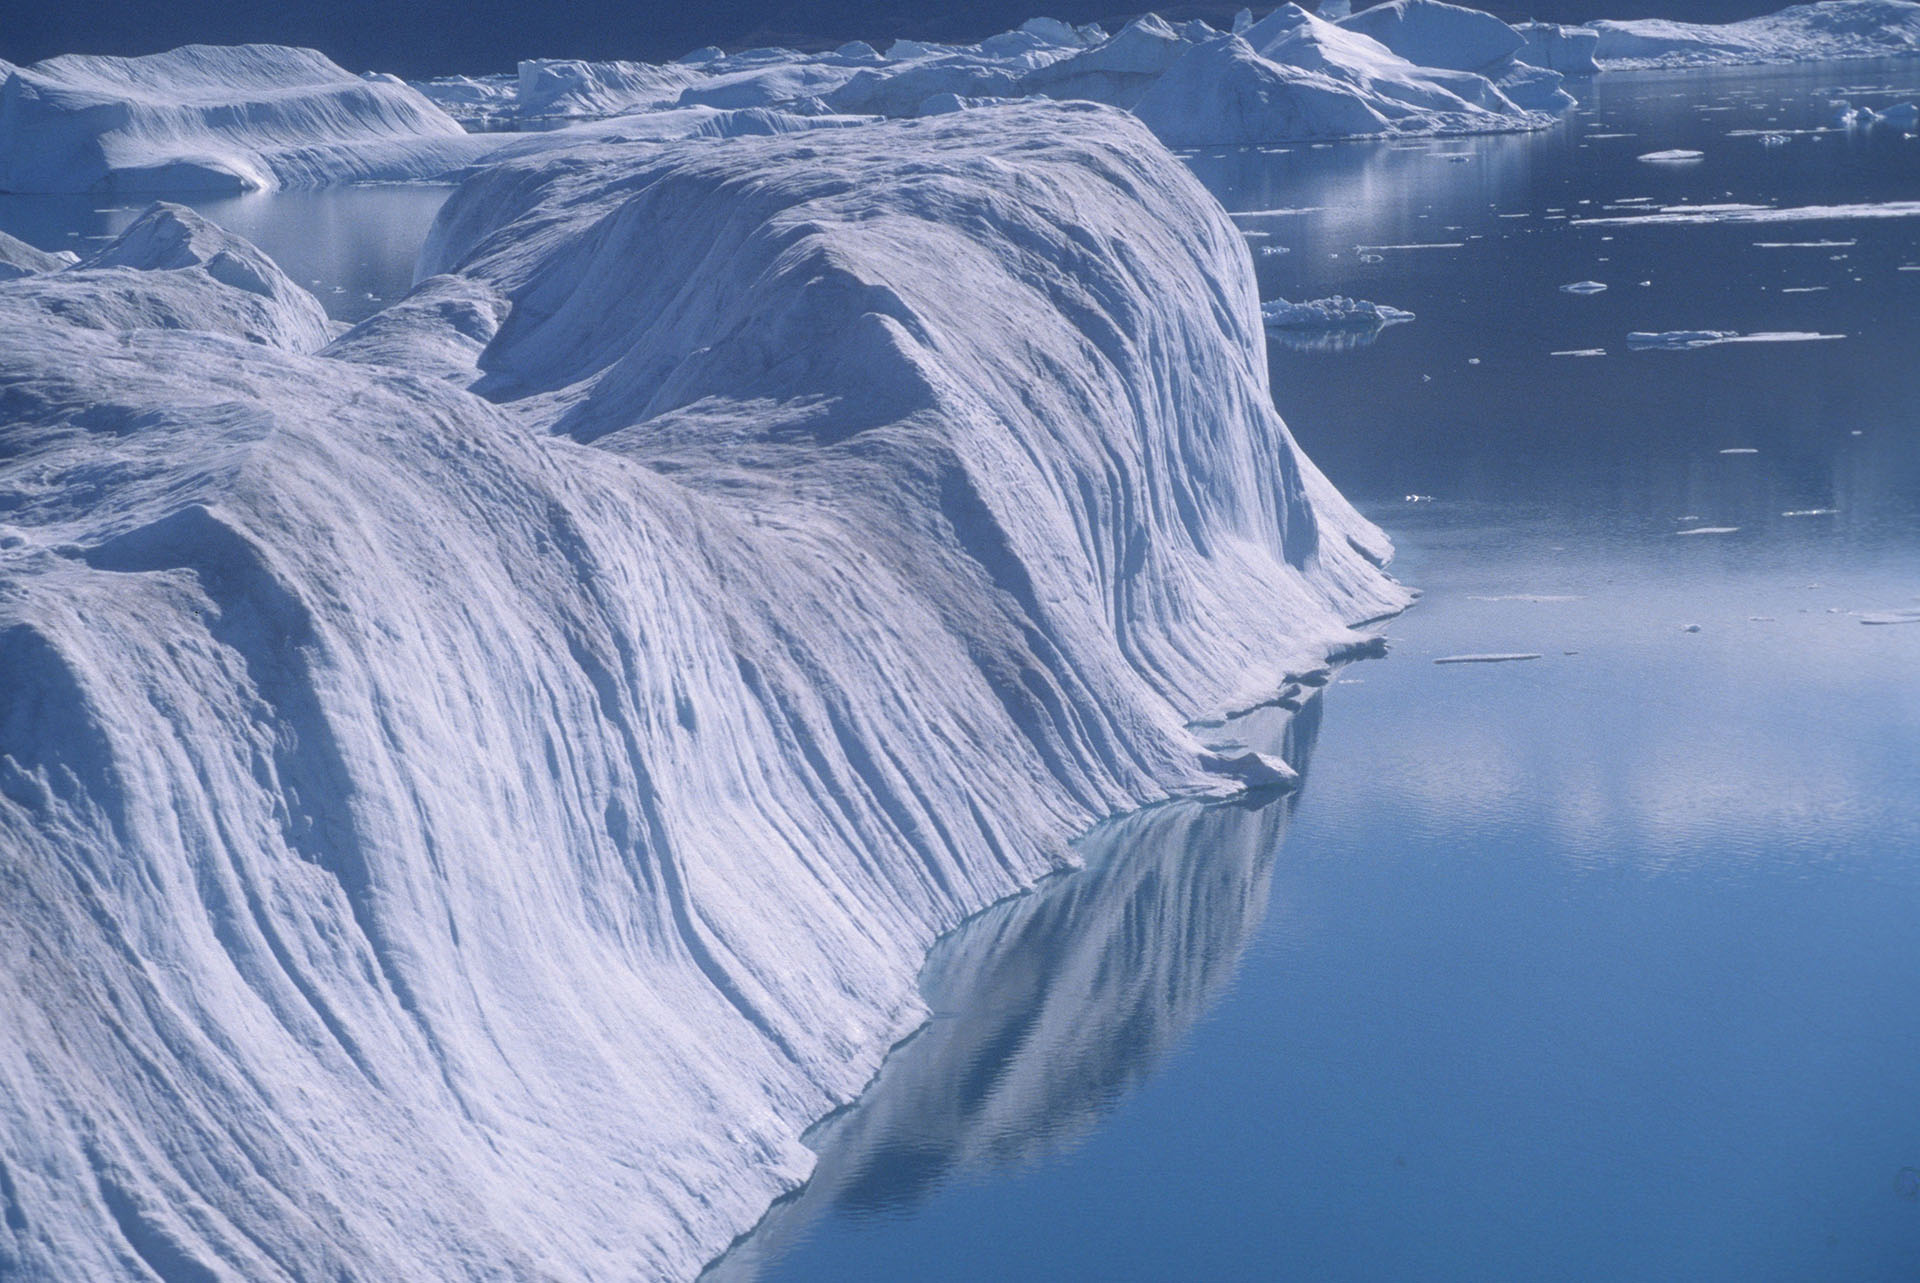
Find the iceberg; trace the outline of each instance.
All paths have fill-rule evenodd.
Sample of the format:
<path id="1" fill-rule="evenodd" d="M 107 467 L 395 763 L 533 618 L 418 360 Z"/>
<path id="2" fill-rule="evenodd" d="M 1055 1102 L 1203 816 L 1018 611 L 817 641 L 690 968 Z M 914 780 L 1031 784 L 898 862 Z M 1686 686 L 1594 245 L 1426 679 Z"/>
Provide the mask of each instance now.
<path id="1" fill-rule="evenodd" d="M 0 87 L 0 192 L 33 193 L 189 191 L 230 192 L 366 180 L 395 180 L 445 176 L 477 155 L 476 141 L 423 95 L 391 77 L 355 77 L 314 51 L 263 45 L 224 47 L 195 45 L 139 58 L 67 55 L 11 70 Z"/>
<path id="2" fill-rule="evenodd" d="M 1591 28 L 1539 22 L 1518 23 L 1514 28 L 1526 43 L 1514 56 L 1519 62 L 1560 72 L 1566 75 L 1591 75 L 1600 70 L 1595 57 L 1599 44 L 1599 33 Z"/>
<path id="3" fill-rule="evenodd" d="M 700 72 L 678 65 L 659 66 L 633 62 L 588 62 L 577 60 L 525 60 L 518 64 L 516 93 L 513 102 L 516 114 L 523 119 L 610 115 L 674 103 L 687 88 L 705 79 Z"/>
<path id="4" fill-rule="evenodd" d="M 1406 60 L 1422 67 L 1486 73 L 1505 68 L 1526 46 L 1527 40 L 1514 28 L 1485 12 L 1432 0 L 1389 0 L 1339 20 L 1342 28 L 1364 34 Z"/>
<path id="5" fill-rule="evenodd" d="M 1269 338 L 1283 347 L 1298 351 L 1345 352 L 1371 345 L 1386 328 L 1416 319 L 1413 313 L 1377 303 L 1337 296 L 1297 304 L 1281 298 L 1262 303 L 1262 319 Z"/>
<path id="6" fill-rule="evenodd" d="M 1726 24 L 1696 24 L 1665 20 L 1599 20 L 1588 25 L 1598 35 L 1594 56 L 1603 69 L 1649 68 L 1791 63 L 1920 53 L 1920 4 L 1909 0 L 1826 0 L 1822 3 L 1795 5 L 1770 15 Z"/>
<path id="7" fill-rule="evenodd" d="M 265 256 L 176 207 L 156 207 L 86 265 L 3 281 L 0 432 L 0 1100 L 0 1271 L 12 1276 L 306 1279 L 689 1278 L 811 1169 L 800 1131 L 862 1090 L 889 1047 L 926 1018 L 914 975 L 938 934 L 1073 859 L 1071 840 L 1102 818 L 1171 796 L 1235 796 L 1257 767 L 1205 731 L 1353 648 L 1355 623 L 1404 606 L 1383 539 L 1298 451 L 1272 406 L 1251 260 L 1231 220 L 1138 121 L 1096 106 L 1026 103 L 847 128 L 637 147 L 592 139 L 482 169 L 450 197 L 410 298 L 341 336 Z"/>
<path id="8" fill-rule="evenodd" d="M 21 276 L 54 271 L 68 265 L 71 260 L 56 254 L 40 250 L 30 244 L 4 232 L 0 232 L 0 281 Z"/>
<path id="9" fill-rule="evenodd" d="M 1367 301 L 1334 296 L 1329 298 L 1299 303 L 1276 299 L 1262 304 L 1262 319 L 1268 329 L 1303 329 L 1356 327 L 1369 328 L 1412 321 L 1416 318 L 1411 312 Z"/>

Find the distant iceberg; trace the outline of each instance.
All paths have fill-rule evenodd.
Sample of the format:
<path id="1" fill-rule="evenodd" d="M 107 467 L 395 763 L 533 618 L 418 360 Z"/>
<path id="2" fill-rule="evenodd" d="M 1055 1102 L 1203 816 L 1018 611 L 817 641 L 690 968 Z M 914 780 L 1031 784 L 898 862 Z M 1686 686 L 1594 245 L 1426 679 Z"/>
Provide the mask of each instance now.
<path id="1" fill-rule="evenodd" d="M 1909 0 L 1825 0 L 1821 3 L 1795 5 L 1768 16 L 1724 24 L 1696 24 L 1665 20 L 1599 20 L 1588 25 L 1598 35 L 1594 55 L 1601 68 L 1613 69 L 1795 63 L 1821 60 L 1920 54 L 1920 4 Z"/>
<path id="2" fill-rule="evenodd" d="M 1024 103 L 899 123 L 641 147 L 593 141 L 488 167 L 451 196 L 411 297 L 344 334 L 259 251 L 179 207 L 157 206 L 89 262 L 0 281 L 3 518 L 0 558 L 0 1271 L 29 1278 L 690 1278 L 811 1169 L 801 1130 L 862 1090 L 891 1046 L 926 1018 L 914 977 L 933 940 L 964 917 L 1073 861 L 1073 839 L 1101 819 L 1171 796 L 1227 796 L 1288 771 L 1199 729 L 1300 687 L 1408 594 L 1381 571 L 1389 546 L 1298 451 L 1272 406 L 1253 269 L 1242 236 L 1197 180 L 1134 119 L 1105 107 Z"/>
<path id="3" fill-rule="evenodd" d="M 230 47 L 190 46 L 146 57 L 63 56 L 11 70 L 0 87 L 0 192 L 56 192 L 243 191 L 350 181 L 406 179 L 445 175 L 470 161 L 477 149 L 458 124 L 412 88 L 390 77 L 355 77 L 312 50 L 252 45 Z"/>

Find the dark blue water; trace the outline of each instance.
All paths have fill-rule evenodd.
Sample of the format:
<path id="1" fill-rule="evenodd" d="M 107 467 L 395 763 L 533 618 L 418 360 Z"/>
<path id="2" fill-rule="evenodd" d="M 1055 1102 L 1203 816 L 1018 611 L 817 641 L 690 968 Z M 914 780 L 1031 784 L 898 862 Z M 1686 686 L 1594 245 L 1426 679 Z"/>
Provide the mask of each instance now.
<path id="1" fill-rule="evenodd" d="M 1349 667 L 1289 733 L 1305 787 L 1288 802 L 1150 810 L 1089 840 L 1089 870 L 995 909 L 941 945 L 923 981 L 937 1020 L 897 1052 L 863 1101 L 816 1133 L 820 1173 L 713 1272 L 715 1280 L 1914 1280 L 1920 1261 L 1920 624 L 1864 624 L 1920 608 L 1920 271 L 1920 218 L 1754 225 L 1577 225 L 1640 205 L 1874 203 L 1920 198 L 1920 142 L 1884 134 L 1803 134 L 1775 147 L 1730 131 L 1818 126 L 1838 85 L 1874 106 L 1920 94 L 1920 66 L 1899 64 L 1605 78 L 1565 130 L 1528 137 L 1199 156 L 1192 164 L 1233 210 L 1319 209 L 1248 219 L 1266 296 L 1358 295 L 1418 313 L 1365 348 L 1332 354 L 1273 349 L 1275 398 L 1307 451 L 1397 537 L 1400 575 L 1427 595 L 1390 629 L 1390 657 Z M 1635 353 L 1628 332 L 1670 329 L 1827 332 L 1845 339 Z M 1434 657 L 1483 651 L 1541 653 L 1525 664 L 1435 666 Z M 1652 166 L 1638 154 L 1687 146 L 1707 153 L 1696 166 Z M 1611 288 L 1582 298 L 1557 287 L 1590 278 Z"/>

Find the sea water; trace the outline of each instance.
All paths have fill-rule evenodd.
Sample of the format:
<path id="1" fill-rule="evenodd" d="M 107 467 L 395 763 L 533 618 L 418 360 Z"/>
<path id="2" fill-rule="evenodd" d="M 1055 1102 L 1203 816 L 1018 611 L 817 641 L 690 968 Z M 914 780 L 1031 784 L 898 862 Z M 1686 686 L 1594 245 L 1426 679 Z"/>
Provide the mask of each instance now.
<path id="1" fill-rule="evenodd" d="M 1426 597 L 1389 626 L 1390 656 L 1345 668 L 1289 734 L 1306 779 L 1296 798 L 1153 810 L 1088 839 L 1088 869 L 991 911 L 939 946 L 922 980 L 936 1019 L 896 1053 L 862 1102 L 817 1130 L 820 1174 L 712 1271 L 715 1280 L 1912 1280 L 1920 1267 L 1920 270 L 1920 217 L 1862 217 L 1920 197 L 1920 141 L 1884 130 L 1827 131 L 1835 98 L 1876 107 L 1920 97 L 1920 63 L 1616 75 L 1575 86 L 1585 105 L 1558 130 L 1527 136 L 1195 154 L 1188 160 L 1246 228 L 1264 298 L 1364 297 L 1417 314 L 1362 345 L 1272 346 L 1274 398 L 1307 452 L 1398 541 L 1397 573 Z M 1594 221 L 1691 205 L 1856 206 L 1854 216 L 1779 223 Z M 1675 330 L 1845 336 L 1637 351 L 1628 334 Z M 1434 664 L 1467 652 L 1540 655 L 1498 664 Z M 1694 164 L 1643 163 L 1642 153 L 1698 149 Z"/>

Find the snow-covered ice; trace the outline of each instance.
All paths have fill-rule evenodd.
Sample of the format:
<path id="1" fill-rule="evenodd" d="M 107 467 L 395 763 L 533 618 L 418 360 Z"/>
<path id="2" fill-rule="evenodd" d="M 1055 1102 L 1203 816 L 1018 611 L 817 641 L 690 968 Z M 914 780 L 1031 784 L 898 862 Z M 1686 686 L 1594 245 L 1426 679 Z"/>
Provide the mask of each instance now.
<path id="1" fill-rule="evenodd" d="M 194 45 L 142 58 L 67 55 L 11 70 L 0 87 L 0 192 L 236 191 L 362 180 L 393 180 L 444 175 L 464 164 L 484 147 L 421 94 L 391 77 L 355 77 L 314 51 L 262 45 L 223 47 Z"/>
<path id="2" fill-rule="evenodd" d="M 1411 312 L 1368 301 L 1335 296 L 1328 298 L 1296 303 L 1281 298 L 1264 302 L 1261 311 L 1267 329 L 1377 327 L 1415 320 Z"/>
<path id="3" fill-rule="evenodd" d="M 1669 149 L 1641 154 L 1636 158 L 1642 162 L 1676 164 L 1697 162 L 1704 159 L 1704 153 L 1698 150 L 1686 149 Z"/>
<path id="4" fill-rule="evenodd" d="M 891 1044 L 924 1018 L 913 977 L 937 934 L 1070 859 L 1068 842 L 1098 819 L 1172 794 L 1230 794 L 1258 767 L 1188 727 L 1265 701 L 1408 598 L 1379 568 L 1388 546 L 1297 451 L 1271 405 L 1258 299 L 1245 241 L 1200 184 L 1133 119 L 1103 107 L 1020 104 L 847 129 L 646 147 L 588 142 L 483 170 L 451 197 L 412 296 L 342 336 L 263 255 L 178 208 L 158 207 L 87 264 L 1 281 L 5 520 L 0 645 L 0 1272 L 29 1278 L 687 1278 L 810 1168 L 800 1129 L 858 1092 Z"/>
<path id="5" fill-rule="evenodd" d="M 1596 59 L 1603 69 L 1775 64 L 1920 53 L 1920 4 L 1908 0 L 1827 0 L 1792 6 L 1770 15 L 1727 24 L 1695 24 L 1661 19 L 1596 21 L 1588 25 L 1597 35 Z"/>
<path id="6" fill-rule="evenodd" d="M 1304 351 L 1339 352 L 1369 346 L 1387 327 L 1415 320 L 1413 313 L 1389 306 L 1337 295 L 1327 298 L 1296 303 L 1281 298 L 1261 304 L 1263 322 L 1270 338 L 1284 347 Z"/>

